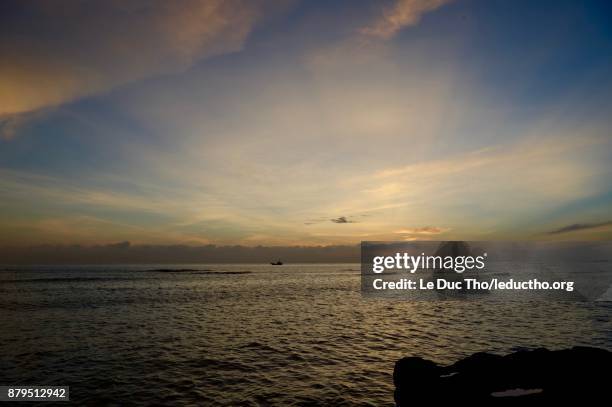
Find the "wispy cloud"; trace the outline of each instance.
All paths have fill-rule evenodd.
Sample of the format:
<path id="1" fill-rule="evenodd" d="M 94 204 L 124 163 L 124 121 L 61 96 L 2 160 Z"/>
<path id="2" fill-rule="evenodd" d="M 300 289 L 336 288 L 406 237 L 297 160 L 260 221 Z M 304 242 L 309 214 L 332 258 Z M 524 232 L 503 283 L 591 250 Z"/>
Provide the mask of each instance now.
<path id="1" fill-rule="evenodd" d="M 591 223 L 579 223 L 573 224 L 559 228 L 547 233 L 552 235 L 556 234 L 560 234 L 579 231 L 586 230 L 597 229 L 602 228 L 608 226 L 612 226 L 612 221 L 605 221 L 607 222 Z"/>
<path id="2" fill-rule="evenodd" d="M 450 230 L 450 228 L 445 228 L 433 226 L 427 226 L 421 227 L 406 228 L 396 231 L 395 234 L 399 235 L 400 239 L 406 241 L 425 240 L 434 239 Z"/>
<path id="3" fill-rule="evenodd" d="M 69 1 L 28 3 L 14 2 L 3 10 L 5 16 L 0 16 L 0 106 L 0 117 L 27 112 L 72 101 L 85 96 L 96 94 L 133 81 L 157 75 L 183 71 L 200 59 L 239 50 L 256 22 L 262 18 L 271 2 L 235 0 L 188 0 L 179 2 L 155 1 L 87 1 L 79 2 Z M 5 139 L 13 133 L 13 121 L 2 125 Z"/>
<path id="4" fill-rule="evenodd" d="M 451 1 L 452 0 L 397 0 L 394 5 L 383 9 L 383 14 L 368 26 L 362 28 L 361 33 L 366 35 L 383 39 L 389 39 L 396 35 L 402 28 L 418 24 L 423 14 L 434 10 Z"/>
<path id="5" fill-rule="evenodd" d="M 427 235 L 435 235 L 443 233 L 449 230 L 449 228 L 434 227 L 430 226 L 426 226 L 424 227 L 408 228 L 396 231 L 395 233 L 400 234 L 406 234 Z"/>

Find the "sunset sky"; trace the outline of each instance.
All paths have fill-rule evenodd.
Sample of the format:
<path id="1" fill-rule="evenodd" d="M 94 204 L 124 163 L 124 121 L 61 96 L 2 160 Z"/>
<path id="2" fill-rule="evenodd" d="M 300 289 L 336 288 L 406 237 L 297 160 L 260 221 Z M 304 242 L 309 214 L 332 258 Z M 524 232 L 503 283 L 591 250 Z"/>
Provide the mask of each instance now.
<path id="1" fill-rule="evenodd" d="M 353 244 L 362 240 L 467 239 L 612 239 L 612 4 L 605 1 L 467 1 L 423 0 L 371 1 L 69 1 L 7 1 L 0 2 L 0 245 L 99 244 L 128 241 L 134 244 L 305 245 Z"/>

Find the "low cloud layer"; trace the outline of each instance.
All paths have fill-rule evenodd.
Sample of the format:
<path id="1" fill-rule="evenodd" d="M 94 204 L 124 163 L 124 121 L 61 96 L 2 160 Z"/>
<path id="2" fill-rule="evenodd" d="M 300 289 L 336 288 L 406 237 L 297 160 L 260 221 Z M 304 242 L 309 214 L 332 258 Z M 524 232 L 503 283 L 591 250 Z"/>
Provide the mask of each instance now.
<path id="1" fill-rule="evenodd" d="M 556 234 L 560 234 L 579 231 L 586 230 L 602 228 L 608 226 L 612 226 L 612 221 L 606 221 L 608 222 L 592 223 L 578 223 L 559 228 L 548 233 L 553 235 Z"/>
<path id="2" fill-rule="evenodd" d="M 90 246 L 68 245 L 46 245 L 26 247 L 0 247 L 0 254 L 6 264 L 89 264 L 164 263 L 169 264 L 192 263 L 265 263 L 279 258 L 288 263 L 334 262 L 341 263 L 348 263 L 359 262 L 360 256 L 360 247 L 356 245 L 318 246 L 311 247 L 295 246 L 256 246 L 258 247 L 205 245 L 199 246 L 175 245 L 133 245 L 126 241 L 112 244 Z"/>
<path id="3" fill-rule="evenodd" d="M 448 228 L 426 226 L 426 227 L 407 228 L 398 231 L 395 233 L 402 234 L 407 234 L 428 235 L 435 235 L 440 234 L 449 230 Z"/>

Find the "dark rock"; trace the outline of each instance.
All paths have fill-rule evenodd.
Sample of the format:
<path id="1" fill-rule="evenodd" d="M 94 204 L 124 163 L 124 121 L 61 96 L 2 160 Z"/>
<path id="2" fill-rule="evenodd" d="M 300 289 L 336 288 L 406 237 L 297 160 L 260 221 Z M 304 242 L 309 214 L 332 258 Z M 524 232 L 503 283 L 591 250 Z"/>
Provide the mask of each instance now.
<path id="1" fill-rule="evenodd" d="M 597 400 L 607 400 L 611 392 L 611 384 L 612 352 L 601 349 L 585 347 L 575 347 L 567 350 L 551 351 L 545 349 L 523 350 L 504 356 L 482 353 L 474 354 L 449 366 L 440 366 L 431 361 L 416 357 L 407 357 L 396 362 L 393 376 L 395 387 L 394 395 L 397 406 L 401 407 L 441 402 L 483 402 L 496 405 L 515 405 L 527 403 L 556 402 L 566 403 L 571 401 L 581 405 L 589 405 Z"/>

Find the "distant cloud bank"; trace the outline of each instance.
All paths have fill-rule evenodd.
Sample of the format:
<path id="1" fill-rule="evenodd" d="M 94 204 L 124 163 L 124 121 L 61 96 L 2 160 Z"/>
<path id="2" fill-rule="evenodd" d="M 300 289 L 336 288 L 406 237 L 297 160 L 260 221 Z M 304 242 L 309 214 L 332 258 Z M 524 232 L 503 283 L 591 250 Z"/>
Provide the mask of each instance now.
<path id="1" fill-rule="evenodd" d="M 133 264 L 161 263 L 166 264 L 209 263 L 266 263 L 280 259 L 286 263 L 343 263 L 360 262 L 360 247 L 356 245 L 324 246 L 259 246 L 252 247 L 242 246 L 219 246 L 211 245 L 197 246 L 175 245 L 133 245 L 128 242 L 120 242 L 111 244 L 90 246 L 68 245 L 47 245 L 11 248 L 7 247 L 0 248 L 0 257 L 4 264 Z"/>

